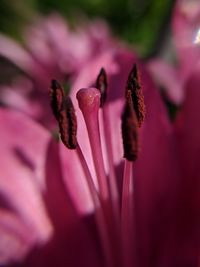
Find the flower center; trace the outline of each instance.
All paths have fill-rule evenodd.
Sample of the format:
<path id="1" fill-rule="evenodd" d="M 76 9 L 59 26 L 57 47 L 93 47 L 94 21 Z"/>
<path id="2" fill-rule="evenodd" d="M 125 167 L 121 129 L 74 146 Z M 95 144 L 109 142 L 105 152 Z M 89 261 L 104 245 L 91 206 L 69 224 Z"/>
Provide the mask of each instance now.
<path id="1" fill-rule="evenodd" d="M 116 174 L 113 157 L 113 151 L 111 139 L 112 130 L 110 124 L 109 109 L 111 108 L 108 103 L 105 104 L 107 92 L 107 79 L 105 70 L 101 69 L 96 82 L 96 88 L 90 88 L 80 89 L 77 94 L 77 98 L 79 106 L 84 118 L 88 134 L 94 166 L 98 183 L 98 191 L 95 186 L 93 178 L 88 167 L 87 161 L 84 156 L 76 138 L 77 126 L 75 113 L 72 102 L 69 97 L 65 97 L 62 88 L 57 82 L 53 81 L 50 92 L 52 109 L 59 125 L 61 139 L 67 148 L 76 150 L 79 159 L 85 175 L 84 179 L 86 179 L 93 203 L 95 208 L 94 212 L 96 224 L 100 239 L 106 267 L 121 267 L 119 266 L 129 267 L 133 266 L 134 255 L 133 254 L 135 242 L 134 239 L 134 221 L 133 174 L 133 161 L 137 160 L 138 152 L 138 130 L 144 118 L 144 103 L 136 65 L 134 65 L 127 82 L 125 93 L 125 101 L 124 110 L 122 116 L 122 137 L 123 141 L 125 162 L 124 163 L 123 186 L 122 191 L 117 188 Z M 106 150 L 108 162 L 109 173 L 106 173 L 101 141 L 101 136 L 105 136 Z M 103 129 L 104 133 L 100 132 L 99 119 L 103 121 Z M 99 112 L 101 106 L 103 112 Z"/>

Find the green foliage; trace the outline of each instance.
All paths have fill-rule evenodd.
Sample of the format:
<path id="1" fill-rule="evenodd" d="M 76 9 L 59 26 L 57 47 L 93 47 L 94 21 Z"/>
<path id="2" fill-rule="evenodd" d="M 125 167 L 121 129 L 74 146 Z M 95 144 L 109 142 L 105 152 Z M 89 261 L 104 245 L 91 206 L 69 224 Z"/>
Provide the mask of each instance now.
<path id="1" fill-rule="evenodd" d="M 13 35 L 19 34 L 19 29 L 23 24 L 28 22 L 32 15 L 36 12 L 49 13 L 53 11 L 57 11 L 63 15 L 73 24 L 77 23 L 77 19 L 84 15 L 88 16 L 89 18 L 98 17 L 103 17 L 109 24 L 116 35 L 134 45 L 138 51 L 142 56 L 146 56 L 152 53 L 157 46 L 158 40 L 160 40 L 165 26 L 170 13 L 171 8 L 174 2 L 173 0 L 108 0 L 63 0 L 59 1 L 51 0 L 20 0 L 16 1 L 10 0 L 1 0 L 0 3 L 1 14 L 0 21 L 0 31 L 3 31 Z"/>
<path id="2" fill-rule="evenodd" d="M 135 45 L 139 53 L 144 56 L 150 55 L 155 48 L 158 39 L 162 34 L 164 30 L 163 28 L 167 25 L 167 20 L 170 14 L 171 8 L 174 2 L 173 0 L 108 0 L 73 0 L 73 2 L 68 0 L 57 1 L 51 0 L 38 1 L 39 8 L 44 12 L 49 12 L 53 10 L 57 10 L 65 16 L 72 22 L 76 21 L 76 14 L 84 13 L 91 17 L 96 17 L 96 16 L 105 18 L 112 28 L 116 35 Z"/>
<path id="3" fill-rule="evenodd" d="M 15 37 L 19 37 L 20 35 L 20 30 L 23 25 L 29 21 L 29 20 L 32 16 L 33 12 L 35 9 L 35 0 L 19 0 L 15 1 L 11 0 L 1 0 L 0 3 L 1 16 L 0 17 L 0 32 L 2 32 L 6 33 Z"/>

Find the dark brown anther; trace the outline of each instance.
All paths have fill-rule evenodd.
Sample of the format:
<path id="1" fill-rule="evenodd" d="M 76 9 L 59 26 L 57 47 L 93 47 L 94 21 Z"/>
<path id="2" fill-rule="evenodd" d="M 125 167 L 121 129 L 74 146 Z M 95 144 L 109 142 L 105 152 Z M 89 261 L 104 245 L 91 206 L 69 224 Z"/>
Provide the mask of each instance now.
<path id="1" fill-rule="evenodd" d="M 131 95 L 133 104 L 137 118 L 138 122 L 138 127 L 141 127 L 143 120 L 144 122 L 145 113 L 145 109 L 144 98 L 141 85 L 140 80 L 138 69 L 136 64 L 134 64 L 132 69 L 128 77 L 126 88 L 126 93 L 129 89 L 131 91 Z"/>
<path id="2" fill-rule="evenodd" d="M 59 126 L 59 130 L 61 139 L 65 146 L 70 149 L 75 149 L 77 145 L 77 138 L 76 140 L 77 132 L 77 122 L 75 112 L 72 101 L 71 101 L 70 97 L 66 96 L 64 96 L 64 92 L 62 88 L 56 80 L 52 80 L 51 89 L 50 87 L 51 104 L 53 112 L 58 122 Z"/>
<path id="3" fill-rule="evenodd" d="M 101 107 L 102 107 L 106 100 L 107 94 L 107 77 L 106 72 L 104 68 L 101 68 L 101 69 L 96 81 L 96 88 L 99 89 L 100 93 L 101 93 L 100 106 Z"/>
<path id="4" fill-rule="evenodd" d="M 61 139 L 67 148 L 71 149 L 75 149 L 77 145 L 77 138 L 76 140 L 77 132 L 77 122 L 74 108 L 71 100 L 70 97 L 66 97 L 64 101 L 64 107 L 59 114 L 59 118 L 58 120 L 60 132 Z"/>
<path id="5" fill-rule="evenodd" d="M 126 92 L 126 101 L 124 111 L 122 115 L 122 133 L 124 152 L 124 156 L 127 160 L 131 161 L 135 161 L 137 159 L 139 150 L 138 133 L 138 122 L 134 107 L 134 105 L 132 99 L 132 93 L 129 89 Z"/>
<path id="6" fill-rule="evenodd" d="M 51 101 L 51 105 L 53 113 L 57 120 L 58 120 L 59 114 L 63 108 L 64 94 L 64 92 L 61 86 L 56 80 L 52 80 L 51 82 L 50 93 Z"/>

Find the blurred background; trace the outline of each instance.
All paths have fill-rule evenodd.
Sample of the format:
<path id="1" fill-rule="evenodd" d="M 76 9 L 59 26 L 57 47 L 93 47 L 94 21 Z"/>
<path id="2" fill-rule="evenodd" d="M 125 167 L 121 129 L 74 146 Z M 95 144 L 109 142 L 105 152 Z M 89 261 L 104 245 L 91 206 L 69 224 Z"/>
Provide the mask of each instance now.
<path id="1" fill-rule="evenodd" d="M 113 33 L 121 39 L 126 41 L 135 47 L 140 56 L 144 58 L 151 56 L 159 51 L 165 39 L 166 33 L 168 29 L 172 8 L 175 1 L 171 0 L 109 0 L 111 1 L 103 0 L 64 0 L 60 1 L 50 0 L 0 0 L 0 7 L 1 12 L 0 21 L 0 31 L 19 40 L 22 39 L 20 35 L 24 26 L 30 23 L 37 14 L 49 14 L 56 11 L 63 15 L 71 25 L 75 25 L 80 17 L 94 18 L 99 17 L 105 19 L 111 28 Z"/>
<path id="2" fill-rule="evenodd" d="M 42 98 L 46 99 L 46 89 L 51 78 L 55 77 L 66 84 L 70 80 L 65 77 L 69 77 L 77 71 L 77 66 L 81 66 L 96 54 L 100 53 L 105 47 L 109 47 L 112 42 L 115 38 L 124 42 L 134 49 L 139 57 L 145 60 L 162 56 L 167 57 L 169 50 L 171 58 L 171 45 L 164 45 L 169 44 L 170 36 L 172 12 L 176 1 L 172 0 L 72 0 L 64 0 L 60 1 L 52 0 L 0 0 L 0 7 L 1 12 L 0 21 L 0 104 L 13 107 L 25 111 L 29 116 L 30 105 L 35 98 L 34 108 L 37 110 Z M 99 19 L 104 22 L 104 26 L 96 27 L 94 21 Z M 170 103 L 166 103 L 170 110 L 170 114 L 174 114 L 174 108 Z M 36 72 L 32 69 L 38 69 L 38 62 L 45 74 L 40 71 Z M 78 35 L 73 35 L 73 31 L 79 29 Z M 83 25 L 86 21 L 90 26 Z M 112 33 L 106 32 L 108 28 Z M 96 33 L 98 27 L 100 33 Z M 47 32 L 45 27 L 50 28 Z M 66 32 L 70 37 L 66 37 Z M 70 88 L 70 82 L 67 87 Z"/>

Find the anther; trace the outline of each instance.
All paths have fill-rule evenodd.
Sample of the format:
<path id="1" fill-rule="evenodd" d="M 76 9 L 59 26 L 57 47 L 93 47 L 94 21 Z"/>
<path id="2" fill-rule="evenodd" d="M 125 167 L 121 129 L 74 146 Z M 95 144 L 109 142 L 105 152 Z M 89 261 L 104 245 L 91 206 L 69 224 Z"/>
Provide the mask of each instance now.
<path id="1" fill-rule="evenodd" d="M 71 101 L 70 97 L 66 96 L 64 96 L 64 92 L 62 88 L 56 80 L 52 80 L 51 89 L 50 87 L 51 104 L 53 112 L 58 122 L 59 126 L 59 130 L 61 139 L 65 146 L 70 149 L 75 149 L 77 145 L 77 138 L 76 140 L 77 132 L 77 122 L 75 112 L 72 101 Z"/>
<path id="2" fill-rule="evenodd" d="M 138 122 L 138 127 L 141 127 L 142 122 L 144 121 L 145 113 L 145 108 L 144 99 L 142 91 L 141 83 L 140 81 L 139 72 L 136 64 L 134 64 L 132 69 L 128 77 L 126 88 L 126 92 L 129 91 L 131 92 L 131 96 L 133 104 L 137 118 Z"/>
<path id="3" fill-rule="evenodd" d="M 102 107 L 106 100 L 107 96 L 107 76 L 106 72 L 104 68 L 101 68 L 101 69 L 97 77 L 96 84 L 96 88 L 100 91 L 101 95 L 100 103 L 100 107 Z"/>
<path id="4" fill-rule="evenodd" d="M 52 80 L 51 83 L 50 91 L 51 105 L 53 113 L 57 120 L 60 112 L 63 108 L 64 92 L 61 86 L 56 80 Z"/>
<path id="5" fill-rule="evenodd" d="M 127 160 L 131 161 L 135 161 L 137 159 L 139 150 L 138 133 L 138 122 L 136 114 L 134 107 L 134 104 L 132 100 L 132 95 L 131 97 L 132 92 L 130 90 L 126 90 L 126 101 L 124 111 L 122 115 L 122 133 L 124 152 L 124 156 Z"/>
<path id="6" fill-rule="evenodd" d="M 61 111 L 61 119 L 60 117 L 59 123 L 61 138 L 64 144 L 70 149 L 75 149 L 77 146 L 77 137 L 76 139 L 77 133 L 77 122 L 75 112 L 72 101 L 71 101 L 70 97 L 66 97 L 64 103 L 64 109 L 62 113 Z"/>

